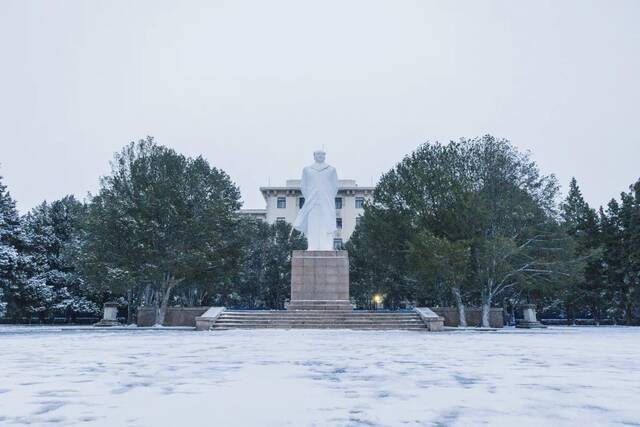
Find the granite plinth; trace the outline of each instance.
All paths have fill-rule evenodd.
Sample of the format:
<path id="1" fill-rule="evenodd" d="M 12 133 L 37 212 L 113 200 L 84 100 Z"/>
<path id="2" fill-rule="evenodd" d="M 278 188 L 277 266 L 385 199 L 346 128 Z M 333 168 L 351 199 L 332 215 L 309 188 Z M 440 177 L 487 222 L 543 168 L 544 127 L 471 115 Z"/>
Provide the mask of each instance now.
<path id="1" fill-rule="evenodd" d="M 546 326 L 542 324 L 537 320 L 536 309 L 536 304 L 524 304 L 522 307 L 524 319 L 517 322 L 516 327 L 519 328 L 529 328 L 527 329 L 536 328 L 546 328 Z"/>
<path id="2" fill-rule="evenodd" d="M 117 319 L 118 303 L 116 302 L 106 302 L 103 306 L 103 318 L 97 323 L 93 326 L 100 327 L 104 327 L 119 326 L 120 324 Z"/>
<path id="3" fill-rule="evenodd" d="M 293 251 L 292 264 L 291 300 L 287 307 L 288 310 L 353 310 L 349 298 L 349 261 L 347 251 Z"/>

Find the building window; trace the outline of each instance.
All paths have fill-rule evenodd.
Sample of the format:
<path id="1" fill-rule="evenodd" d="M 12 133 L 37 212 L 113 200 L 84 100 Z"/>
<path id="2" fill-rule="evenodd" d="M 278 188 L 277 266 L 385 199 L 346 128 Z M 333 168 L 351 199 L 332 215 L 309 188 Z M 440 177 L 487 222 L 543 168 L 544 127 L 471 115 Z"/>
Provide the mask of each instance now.
<path id="1" fill-rule="evenodd" d="M 300 197 L 298 200 L 299 207 L 300 209 L 304 206 L 305 200 L 305 198 L 304 197 Z"/>
<path id="2" fill-rule="evenodd" d="M 284 223 L 286 221 L 285 217 L 277 217 L 276 220 L 276 222 L 280 223 Z"/>
<path id="3" fill-rule="evenodd" d="M 342 239 L 338 238 L 339 239 L 334 239 L 334 244 L 333 242 L 334 250 L 342 250 L 343 248 L 343 243 Z"/>
<path id="4" fill-rule="evenodd" d="M 335 200 L 335 208 L 338 209 L 342 209 L 343 203 L 343 201 L 341 197 L 336 197 Z"/>
<path id="5" fill-rule="evenodd" d="M 355 208 L 360 209 L 362 209 L 364 206 L 364 197 L 356 197 L 355 200 Z"/>
<path id="6" fill-rule="evenodd" d="M 286 197 L 278 197 L 277 200 L 277 208 L 282 209 L 286 208 Z"/>
<path id="7" fill-rule="evenodd" d="M 336 228 L 338 229 L 342 229 L 343 225 L 342 218 L 336 218 Z"/>
<path id="8" fill-rule="evenodd" d="M 360 226 L 362 222 L 362 216 L 358 216 L 357 218 L 356 216 L 356 226 Z"/>

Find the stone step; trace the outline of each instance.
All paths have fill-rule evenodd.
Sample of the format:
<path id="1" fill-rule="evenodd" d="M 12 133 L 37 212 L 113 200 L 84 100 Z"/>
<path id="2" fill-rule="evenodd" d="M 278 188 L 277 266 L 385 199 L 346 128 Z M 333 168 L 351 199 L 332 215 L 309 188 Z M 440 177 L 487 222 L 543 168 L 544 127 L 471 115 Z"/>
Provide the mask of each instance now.
<path id="1" fill-rule="evenodd" d="M 278 317 L 289 319 L 301 319 L 313 317 L 320 319 L 418 319 L 420 318 L 417 314 L 399 315 L 391 315 L 363 314 L 359 315 L 347 314 L 333 314 L 329 315 L 315 314 L 270 314 L 248 313 L 244 314 L 236 313 L 223 313 L 222 316 L 229 317 L 259 317 L 263 319 L 272 319 Z"/>
<path id="2" fill-rule="evenodd" d="M 369 322 L 386 321 L 422 321 L 416 313 L 374 313 L 370 312 L 358 313 L 353 312 L 349 313 L 339 313 L 307 312 L 300 313 L 296 312 L 251 312 L 229 311 L 223 312 L 218 320 L 228 319 L 249 320 L 257 319 L 258 320 L 294 320 L 298 321 L 305 320 L 332 321 L 365 321 Z"/>
<path id="3" fill-rule="evenodd" d="M 345 312 L 344 310 L 280 310 L 239 310 L 227 310 L 224 312 L 246 312 L 269 313 L 280 313 L 284 312 L 288 313 L 293 312 L 305 312 L 309 311 L 324 312 L 331 312 L 329 311 L 338 312 Z M 406 313 L 411 314 L 415 311 L 407 310 L 398 311 L 382 310 L 350 310 L 346 312 L 352 313 L 360 313 L 389 314 L 401 314 Z"/>
<path id="4" fill-rule="evenodd" d="M 239 314 L 235 313 L 229 314 L 224 313 L 223 317 L 246 318 L 291 318 L 289 319 L 306 318 L 333 319 L 333 318 L 348 319 L 407 319 L 420 318 L 416 315 L 344 315 L 336 314 L 330 315 L 308 314 L 276 314 L 272 315 L 250 314 Z"/>
<path id="5" fill-rule="evenodd" d="M 313 300 L 300 300 L 290 301 L 289 304 L 292 305 L 302 304 L 305 305 L 337 305 L 344 306 L 342 305 L 352 306 L 350 300 L 327 300 L 315 299 Z"/>
<path id="6" fill-rule="evenodd" d="M 367 321 L 352 321 L 348 322 L 336 320 L 338 321 L 308 320 L 273 320 L 251 319 L 218 319 L 217 323 L 263 323 L 267 324 L 286 323 L 295 323 L 310 324 L 314 323 L 321 324 L 391 324 L 422 324 L 424 323 L 413 321 L 379 321 L 375 322 Z"/>
<path id="7" fill-rule="evenodd" d="M 381 317 L 364 317 L 366 316 L 359 317 L 351 316 L 347 317 L 335 316 L 328 317 L 318 316 L 260 316 L 256 315 L 238 316 L 233 315 L 229 316 L 224 315 L 219 318 L 234 319 L 262 319 L 273 320 L 277 319 L 290 320 L 297 320 L 314 319 L 323 321 L 336 320 L 348 320 L 346 321 L 354 320 L 381 321 L 422 320 L 416 316 L 391 317 L 389 316 Z"/>
<path id="8" fill-rule="evenodd" d="M 419 330 L 424 331 L 427 327 L 419 316 L 414 312 L 366 312 L 362 311 L 356 312 L 352 311 L 348 312 L 340 311 L 336 312 L 316 311 L 263 311 L 254 310 L 250 311 L 224 311 L 215 323 L 211 325 L 211 329 L 236 329 L 269 328 L 291 329 L 295 328 L 324 329 L 396 330 Z"/>
<path id="9" fill-rule="evenodd" d="M 366 326 L 362 325 L 358 326 L 352 325 L 331 325 L 325 324 L 309 325 L 301 324 L 279 325 L 251 324 L 225 325 L 216 323 L 209 329 L 265 329 L 269 328 L 278 329 L 341 329 L 368 330 L 412 330 L 425 331 L 427 330 L 426 326 L 408 326 L 400 327 L 396 325 L 392 326 L 378 325 L 370 325 Z"/>
<path id="10" fill-rule="evenodd" d="M 273 312 L 267 311 L 263 312 L 257 311 L 225 311 L 223 315 L 249 315 L 272 316 L 276 315 L 285 316 L 309 316 L 313 315 L 329 317 L 332 316 L 351 316 L 355 317 L 370 316 L 381 317 L 388 316 L 392 317 L 409 316 L 418 316 L 415 312 L 392 313 L 390 312 L 363 312 L 327 311 L 308 311 L 285 311 Z"/>
<path id="11" fill-rule="evenodd" d="M 299 311 L 279 310 L 233 310 L 223 311 L 217 316 L 211 315 L 211 319 L 201 318 L 196 320 L 198 330 L 209 329 L 237 329 L 268 328 L 291 329 L 295 328 L 322 329 L 400 330 L 408 330 L 431 331 L 435 330 L 428 316 L 430 312 L 424 310 L 393 312 L 388 311 L 320 310 Z"/>
<path id="12" fill-rule="evenodd" d="M 291 304 L 287 307 L 287 311 L 297 311 L 320 310 L 329 310 L 352 311 L 354 307 L 350 304 L 319 304 L 299 303 Z"/>
<path id="13" fill-rule="evenodd" d="M 373 322 L 365 320 L 354 320 L 350 321 L 334 320 L 303 319 L 298 319 L 294 320 L 288 319 L 267 320 L 263 319 L 227 319 L 221 318 L 215 323 L 264 323 L 268 324 L 287 323 L 307 323 L 330 324 L 334 324 L 355 325 L 359 324 L 368 325 L 409 325 L 413 324 L 418 325 L 425 323 L 421 321 L 411 320 L 385 321 L 381 321 Z"/>
<path id="14" fill-rule="evenodd" d="M 217 320 L 217 322 L 269 322 L 273 323 L 278 322 L 306 322 L 329 323 L 370 323 L 374 324 L 379 323 L 418 323 L 416 324 L 425 323 L 420 319 L 377 319 L 379 320 L 364 319 L 292 319 L 279 318 L 275 319 L 247 318 L 238 318 L 222 317 Z"/>
<path id="15" fill-rule="evenodd" d="M 294 314 L 307 313 L 315 313 L 324 314 L 328 313 L 357 314 L 357 315 L 368 314 L 385 315 L 383 314 L 396 315 L 410 315 L 417 314 L 413 311 L 393 311 L 357 310 L 351 310 L 347 311 L 343 310 L 225 310 L 224 313 L 249 313 L 272 314 L 277 314 L 290 313 Z"/>
<path id="16" fill-rule="evenodd" d="M 386 325 L 351 325 L 337 324 L 333 325 L 329 324 L 287 324 L 283 325 L 277 324 L 253 324 L 247 323 L 231 325 L 221 324 L 215 323 L 208 329 L 266 329 L 270 328 L 275 329 L 346 329 L 373 330 L 427 330 L 427 326 L 419 326 L 397 325 L 390 326 Z"/>
<path id="17" fill-rule="evenodd" d="M 368 318 L 352 318 L 348 319 L 336 317 L 337 318 L 307 317 L 299 317 L 295 318 L 289 317 L 244 317 L 222 316 L 218 320 L 219 322 L 223 320 L 238 321 L 250 321 L 257 320 L 267 322 L 303 322 L 307 321 L 312 322 L 366 322 L 370 323 L 383 322 L 422 322 L 422 320 L 413 317 L 393 319 L 393 318 L 372 319 Z"/>
<path id="18" fill-rule="evenodd" d="M 429 330 L 425 328 L 421 329 L 407 328 L 348 328 L 340 327 L 342 328 L 326 327 L 269 327 L 251 326 L 243 327 L 234 327 L 230 328 L 224 327 L 213 327 L 209 329 L 213 331 L 238 330 L 266 330 L 270 329 L 289 330 L 341 330 L 364 331 L 408 331 L 425 333 Z"/>

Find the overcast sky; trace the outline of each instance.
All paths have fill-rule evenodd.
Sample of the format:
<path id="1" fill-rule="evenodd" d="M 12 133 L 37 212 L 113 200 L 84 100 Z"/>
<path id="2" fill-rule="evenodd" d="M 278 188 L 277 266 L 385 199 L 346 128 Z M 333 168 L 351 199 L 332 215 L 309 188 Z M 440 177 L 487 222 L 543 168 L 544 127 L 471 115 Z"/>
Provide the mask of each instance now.
<path id="1" fill-rule="evenodd" d="M 204 155 L 211 164 L 227 171 L 240 187 L 247 208 L 265 207 L 258 186 L 283 185 L 286 178 L 298 178 L 301 168 L 312 161 L 312 151 L 323 145 L 340 176 L 367 186 L 425 140 L 445 141 L 489 133 L 509 139 L 522 150 L 530 150 L 544 173 L 556 173 L 565 190 L 572 175 L 576 176 L 589 203 L 597 206 L 616 196 L 640 176 L 640 1 L 530 1 L 314 1 L 158 1 L 58 1 L 0 0 L 0 172 L 23 213 L 42 201 L 73 194 L 82 197 L 97 190 L 99 177 L 108 173 L 112 154 L 130 141 L 153 135 L 157 141 L 188 155 Z"/>

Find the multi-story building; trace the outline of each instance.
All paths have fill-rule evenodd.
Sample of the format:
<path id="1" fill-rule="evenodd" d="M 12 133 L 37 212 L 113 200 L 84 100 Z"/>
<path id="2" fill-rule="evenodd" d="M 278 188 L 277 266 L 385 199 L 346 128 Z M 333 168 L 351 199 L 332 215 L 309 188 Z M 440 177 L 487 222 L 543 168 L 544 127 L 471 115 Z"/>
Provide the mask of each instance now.
<path id="1" fill-rule="evenodd" d="M 336 231 L 334 237 L 334 247 L 338 249 L 350 238 L 363 212 L 364 202 L 372 198 L 374 187 L 359 187 L 354 180 L 340 180 L 338 193 L 335 199 L 336 217 Z M 243 214 L 264 220 L 271 225 L 279 220 L 293 223 L 304 203 L 304 198 L 300 189 L 300 180 L 287 180 L 285 186 L 277 187 L 261 187 L 260 190 L 266 202 L 266 209 L 245 209 L 240 212 Z"/>

